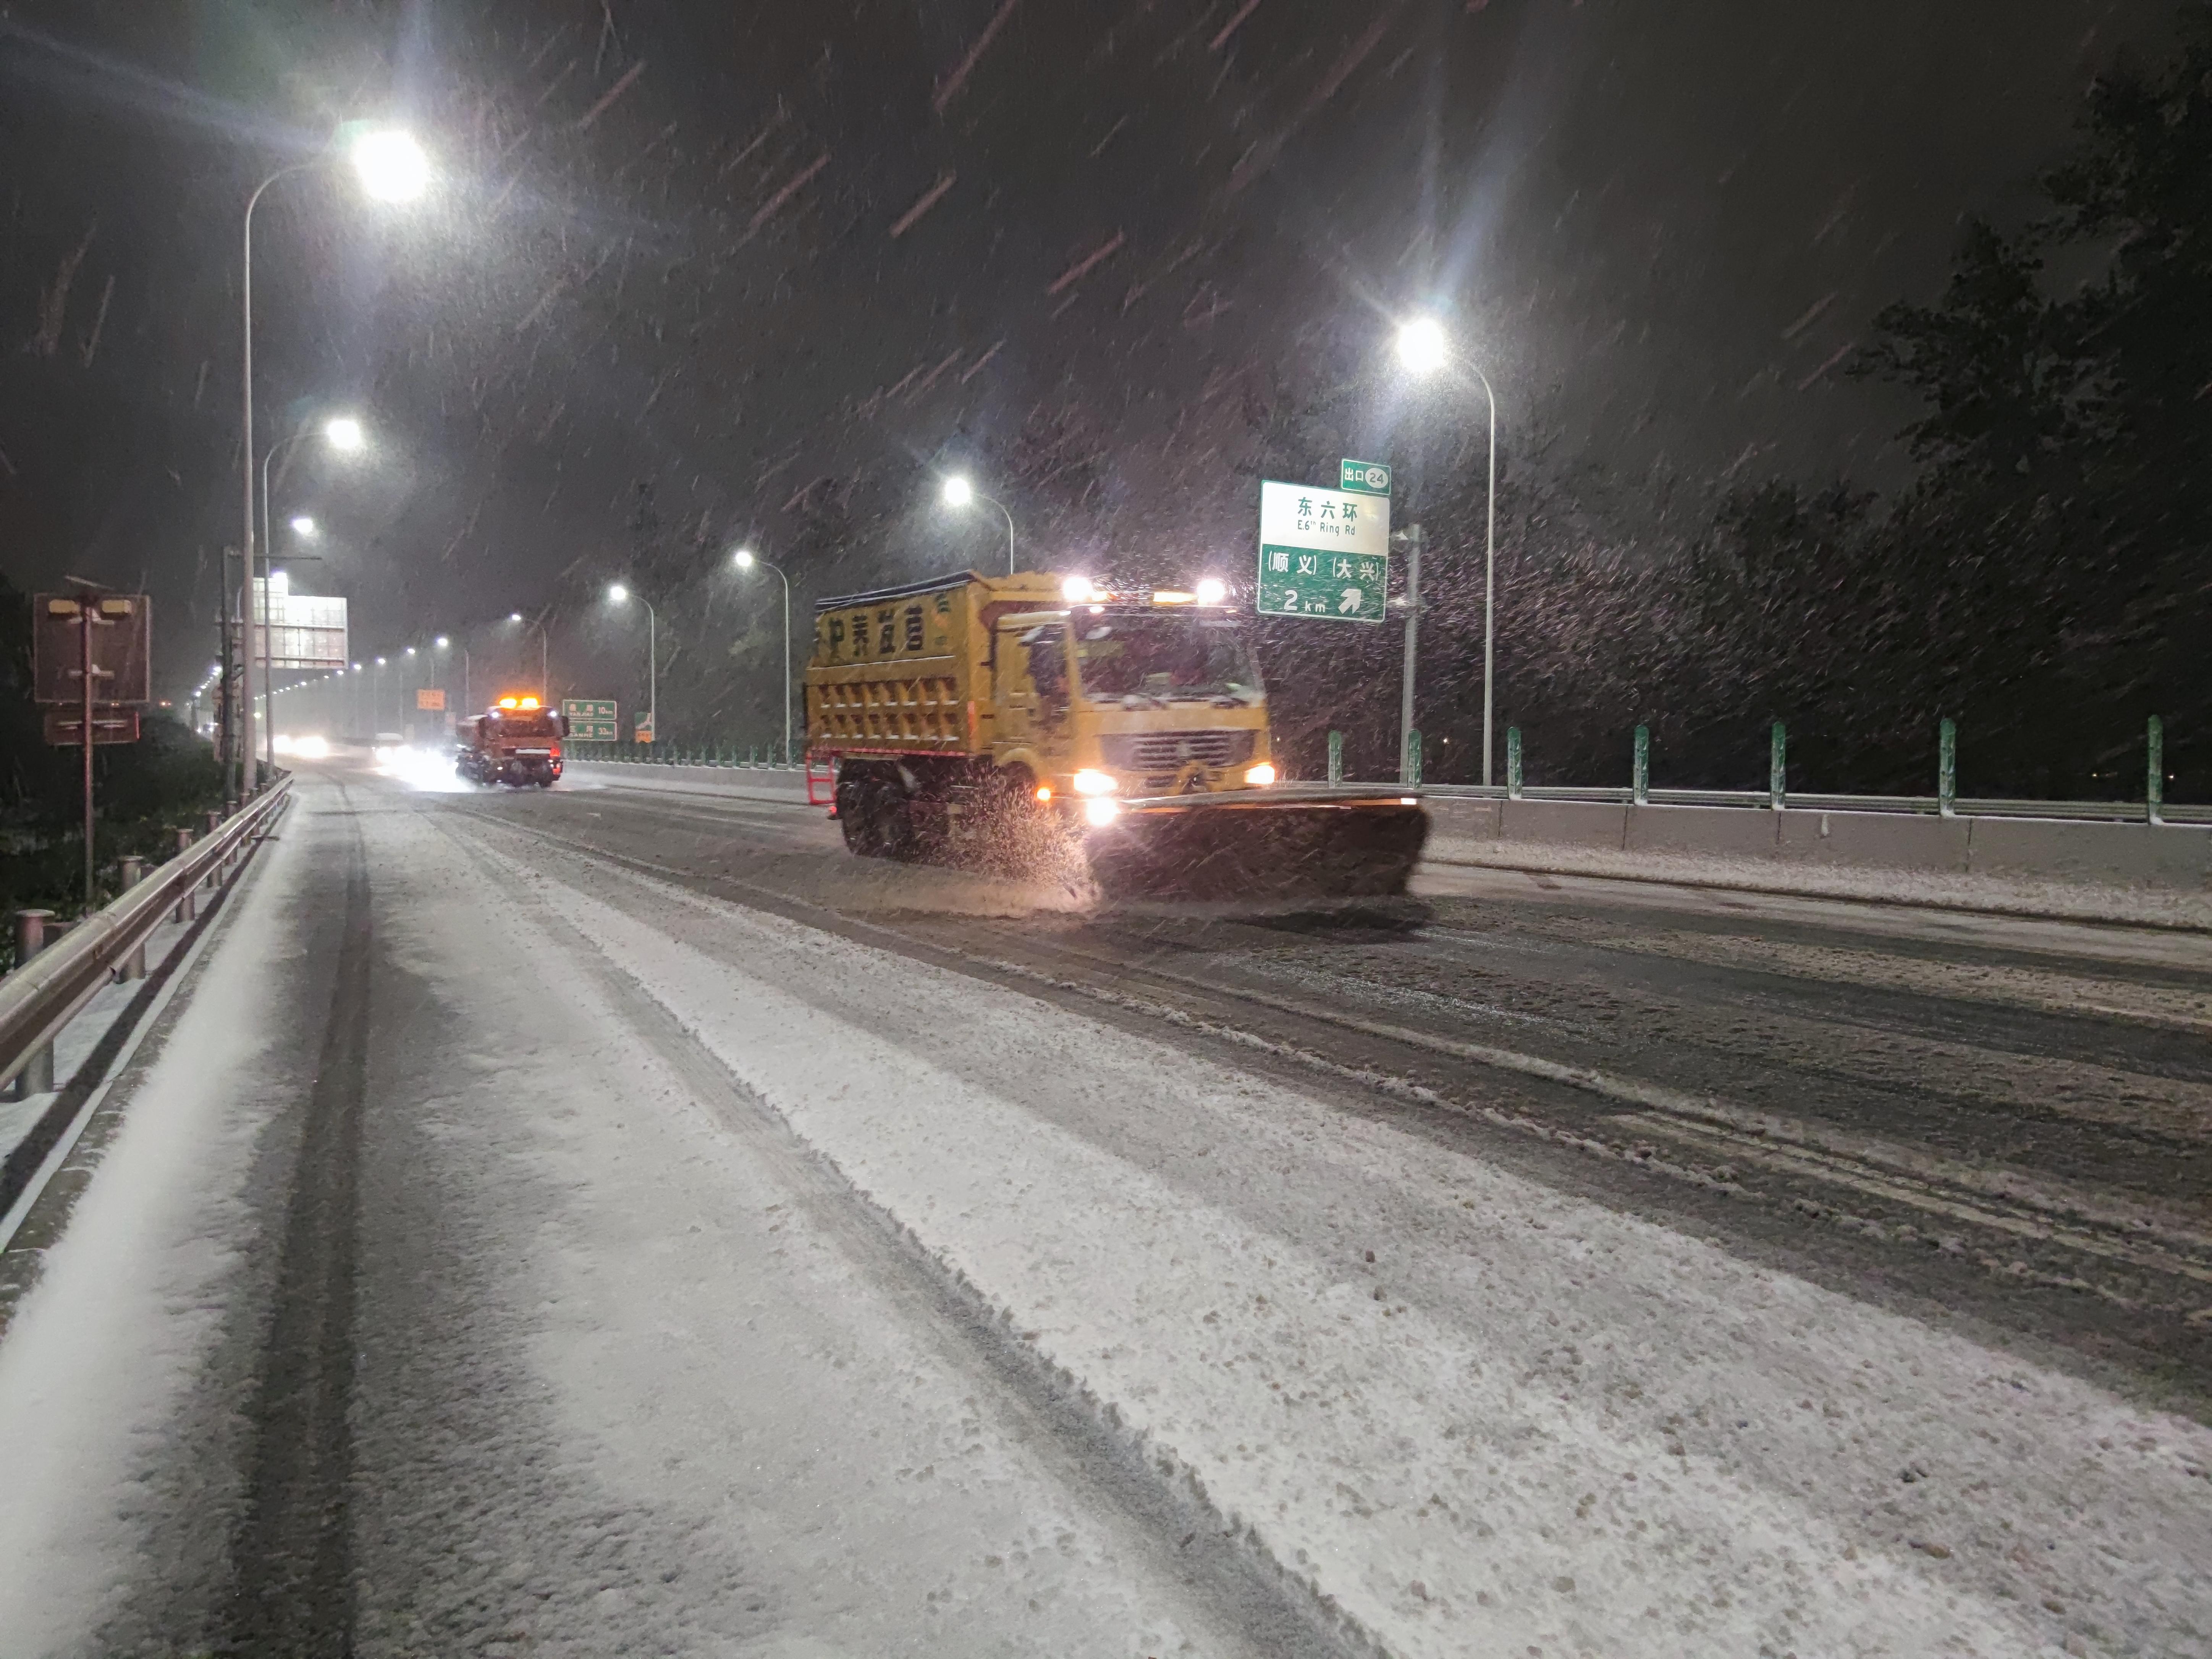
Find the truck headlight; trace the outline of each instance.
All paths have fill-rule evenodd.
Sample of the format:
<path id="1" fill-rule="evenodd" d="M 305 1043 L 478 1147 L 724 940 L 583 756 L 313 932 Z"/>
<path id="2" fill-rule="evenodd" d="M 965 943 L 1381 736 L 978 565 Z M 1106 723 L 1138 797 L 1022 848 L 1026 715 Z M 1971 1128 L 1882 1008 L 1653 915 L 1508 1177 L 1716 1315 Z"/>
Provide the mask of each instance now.
<path id="1" fill-rule="evenodd" d="M 1079 795 L 1092 797 L 1111 794 L 1118 790 L 1118 781 L 1110 775 L 1096 769 L 1085 769 L 1076 771 L 1071 782 L 1074 792 Z"/>
<path id="2" fill-rule="evenodd" d="M 1085 801 L 1084 811 L 1085 819 L 1091 825 L 1102 826 L 1110 824 L 1117 819 L 1121 810 L 1118 803 L 1109 799 L 1094 797 Z"/>
<path id="3" fill-rule="evenodd" d="M 1277 770 L 1272 763 L 1261 763 L 1247 769 L 1243 775 L 1243 781 L 1246 785 L 1257 787 L 1271 786 L 1277 780 Z"/>

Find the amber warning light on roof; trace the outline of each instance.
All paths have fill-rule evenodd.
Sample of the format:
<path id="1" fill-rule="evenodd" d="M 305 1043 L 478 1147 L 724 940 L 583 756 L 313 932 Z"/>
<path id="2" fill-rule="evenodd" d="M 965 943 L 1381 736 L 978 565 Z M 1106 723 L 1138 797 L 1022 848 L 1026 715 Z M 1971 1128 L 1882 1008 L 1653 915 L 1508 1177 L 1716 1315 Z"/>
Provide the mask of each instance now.
<path id="1" fill-rule="evenodd" d="M 502 710 L 536 710 L 539 706 L 539 700 L 534 696 L 518 697 L 511 696 L 501 698 L 496 706 Z"/>

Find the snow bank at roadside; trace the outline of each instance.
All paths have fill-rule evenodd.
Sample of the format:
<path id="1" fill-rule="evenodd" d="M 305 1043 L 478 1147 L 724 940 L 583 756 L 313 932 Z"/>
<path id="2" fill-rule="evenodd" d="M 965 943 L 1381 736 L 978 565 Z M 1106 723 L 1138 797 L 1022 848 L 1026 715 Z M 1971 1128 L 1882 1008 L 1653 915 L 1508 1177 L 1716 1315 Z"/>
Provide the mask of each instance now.
<path id="1" fill-rule="evenodd" d="M 76 1650 L 137 1578 L 131 1568 L 143 1546 L 142 1515 L 156 1502 L 144 1482 L 218 1332 L 237 1238 L 247 1226 L 240 1193 L 270 1106 L 241 1086 L 274 1035 L 249 1012 L 279 1007 L 296 896 L 297 840 L 278 838 L 260 856 L 271 860 L 228 901 L 240 907 L 131 1103 L 131 1109 L 0 1342 L 0 1650 L 12 1656 Z"/>
<path id="2" fill-rule="evenodd" d="M 970 1282 L 1170 1468 L 1182 1469 L 1295 1572 L 1400 1652 L 2054 1653 L 2094 1628 L 2128 1651 L 2174 1650 L 2212 1626 L 2203 1486 L 2212 1434 L 1902 1318 L 1850 1301 L 1183 1053 L 931 967 L 650 883 L 651 901 L 607 902 L 517 869 L 945 1265 Z M 1218 1183 L 1209 1200 L 1181 1172 L 1144 1167 L 1020 1103 L 1041 1076 L 1104 1118 L 1200 1127 Z M 1276 1200 L 1410 1258 L 1401 1285 L 1334 1257 L 1309 1230 L 1259 1225 L 1253 1207 Z M 1359 1194 L 1449 1219 L 1449 1232 L 1409 1237 L 1361 1212 Z"/>

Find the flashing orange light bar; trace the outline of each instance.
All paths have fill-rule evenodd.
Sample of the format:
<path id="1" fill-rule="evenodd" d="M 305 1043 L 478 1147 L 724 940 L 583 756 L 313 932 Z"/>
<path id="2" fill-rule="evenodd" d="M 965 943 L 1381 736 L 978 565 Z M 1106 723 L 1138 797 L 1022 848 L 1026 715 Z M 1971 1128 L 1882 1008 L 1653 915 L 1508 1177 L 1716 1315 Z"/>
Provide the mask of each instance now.
<path id="1" fill-rule="evenodd" d="M 518 708 L 518 699 L 513 696 L 507 696 L 499 700 L 496 706 L 501 709 L 511 710 Z"/>
<path id="2" fill-rule="evenodd" d="M 539 700 L 534 696 L 525 696 L 520 699 L 519 707 L 526 710 L 534 710 L 539 707 Z"/>

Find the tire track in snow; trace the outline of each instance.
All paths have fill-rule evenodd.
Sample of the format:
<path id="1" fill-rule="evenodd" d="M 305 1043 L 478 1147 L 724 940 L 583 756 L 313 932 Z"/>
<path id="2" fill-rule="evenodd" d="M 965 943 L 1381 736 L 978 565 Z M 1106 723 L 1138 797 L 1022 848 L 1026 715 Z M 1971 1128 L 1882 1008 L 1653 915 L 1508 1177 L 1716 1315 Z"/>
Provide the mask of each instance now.
<path id="1" fill-rule="evenodd" d="M 354 1369 L 353 1327 L 362 1118 L 366 1095 L 373 942 L 366 845 L 356 823 L 346 849 L 344 917 L 333 988 L 286 1214 L 272 1316 L 249 1415 L 254 1430 L 243 1512 L 234 1534 L 231 1558 L 235 1576 L 221 1652 L 320 1659 L 352 1653 L 353 1573 L 348 1498 L 353 1458 L 349 1411 Z"/>

